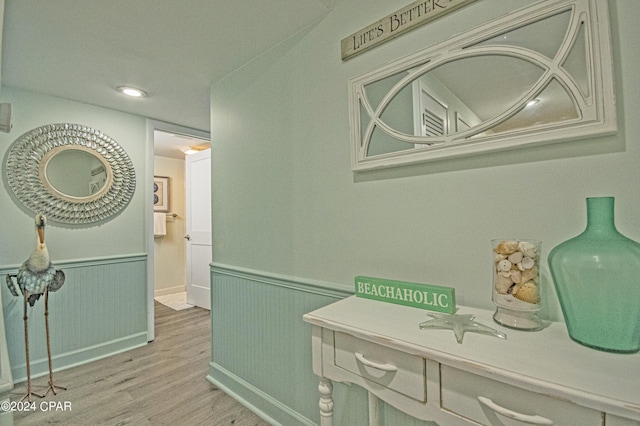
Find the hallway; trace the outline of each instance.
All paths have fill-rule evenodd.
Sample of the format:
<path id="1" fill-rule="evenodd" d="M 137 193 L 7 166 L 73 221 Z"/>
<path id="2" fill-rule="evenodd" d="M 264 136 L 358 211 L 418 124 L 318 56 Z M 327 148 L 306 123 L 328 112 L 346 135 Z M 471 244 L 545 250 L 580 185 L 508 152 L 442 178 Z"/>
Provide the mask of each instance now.
<path id="1" fill-rule="evenodd" d="M 76 425 L 207 425 L 264 426 L 268 424 L 205 379 L 210 359 L 210 312 L 200 308 L 193 308 L 177 311 L 155 302 L 156 326 L 156 340 L 143 347 L 84 365 L 55 373 L 54 378 L 57 385 L 66 386 L 69 390 L 59 390 L 57 395 L 49 395 L 44 399 L 34 397 L 36 411 L 13 413 L 16 426 L 53 424 Z M 11 401 L 18 401 L 26 391 L 26 383 L 19 383 L 11 393 Z M 41 411 L 42 401 L 60 401 L 60 411 Z M 33 380 L 34 390 L 39 392 L 46 388 L 47 375 Z"/>

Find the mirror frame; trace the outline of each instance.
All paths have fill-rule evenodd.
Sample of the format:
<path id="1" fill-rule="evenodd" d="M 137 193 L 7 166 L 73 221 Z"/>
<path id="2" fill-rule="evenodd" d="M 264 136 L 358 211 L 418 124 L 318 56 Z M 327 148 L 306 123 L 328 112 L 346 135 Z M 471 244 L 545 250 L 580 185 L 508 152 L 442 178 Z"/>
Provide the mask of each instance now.
<path id="1" fill-rule="evenodd" d="M 11 146 L 7 154 L 5 168 L 5 175 L 8 185 L 21 203 L 33 213 L 44 213 L 50 221 L 67 224 L 89 224 L 107 220 L 122 211 L 129 203 L 135 191 L 135 170 L 130 158 L 122 147 L 113 139 L 101 131 L 80 124 L 60 123 L 38 127 L 20 136 Z M 62 193 L 52 185 L 46 174 L 47 165 L 56 155 L 67 150 L 79 150 L 87 152 L 97 158 L 105 166 L 106 178 L 105 185 L 96 193 L 86 197 L 77 197 Z"/>
<path id="2" fill-rule="evenodd" d="M 598 136 L 615 133 L 617 127 L 608 8 L 606 2 L 594 0 L 548 0 L 516 11 L 443 42 L 349 80 L 349 103 L 352 170 L 356 172 L 446 159 Z M 397 131 L 382 121 L 381 116 L 394 95 L 428 71 L 457 59 L 469 58 L 478 55 L 502 55 L 521 58 L 535 64 L 540 64 L 544 70 L 543 75 L 533 87 L 513 105 L 508 106 L 504 112 L 479 125 L 464 131 L 437 137 L 414 136 Z M 514 116 L 523 109 L 527 101 L 533 98 L 546 88 L 553 77 L 575 88 L 570 75 L 558 66 L 565 57 L 557 54 L 555 59 L 548 59 L 539 53 L 507 45 L 476 45 L 481 42 L 557 14 L 571 11 L 570 28 L 562 43 L 568 50 L 571 38 L 582 22 L 587 45 L 585 54 L 588 73 L 589 93 L 574 101 L 580 110 L 580 118 L 571 120 L 527 127 L 494 134 L 478 134 Z M 367 154 L 373 131 L 378 129 L 400 144 L 414 144 L 411 148 L 371 156 Z M 387 92 L 377 106 L 371 106 L 366 96 L 365 86 L 405 71 L 410 71 Z"/>

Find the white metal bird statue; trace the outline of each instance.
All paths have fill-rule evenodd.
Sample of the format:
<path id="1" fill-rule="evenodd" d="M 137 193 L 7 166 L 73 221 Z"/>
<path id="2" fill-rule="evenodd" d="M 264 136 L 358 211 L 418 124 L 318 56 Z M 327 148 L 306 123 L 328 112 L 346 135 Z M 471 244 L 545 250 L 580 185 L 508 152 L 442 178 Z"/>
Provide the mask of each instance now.
<path id="1" fill-rule="evenodd" d="M 45 242 L 44 233 L 46 222 L 45 216 L 41 214 L 36 214 L 35 221 L 38 238 L 36 248 L 31 255 L 20 267 L 17 274 L 9 274 L 6 279 L 9 289 L 13 295 L 18 297 L 21 292 L 24 299 L 24 325 L 27 380 L 27 393 L 23 399 L 27 398 L 31 402 L 33 394 L 43 398 L 50 390 L 56 395 L 55 388 L 66 389 L 53 383 L 48 314 L 48 293 L 58 291 L 65 282 L 65 276 L 62 270 L 57 270 L 51 262 Z M 49 374 L 49 386 L 45 394 L 41 395 L 32 392 L 31 386 L 29 352 L 27 302 L 32 308 L 43 293 L 45 298 L 45 319 Z M 17 284 L 14 282 L 12 278 L 16 278 Z"/>

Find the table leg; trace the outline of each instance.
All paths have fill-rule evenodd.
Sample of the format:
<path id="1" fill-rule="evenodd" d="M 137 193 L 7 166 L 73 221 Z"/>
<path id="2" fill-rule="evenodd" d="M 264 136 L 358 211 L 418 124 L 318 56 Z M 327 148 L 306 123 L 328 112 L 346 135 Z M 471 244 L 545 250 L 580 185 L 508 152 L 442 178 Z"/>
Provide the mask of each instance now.
<path id="1" fill-rule="evenodd" d="M 333 426 L 333 409 L 332 388 L 332 384 L 330 380 L 325 378 L 321 378 L 318 386 L 318 390 L 320 394 L 320 402 L 319 400 L 321 426 Z"/>
<path id="2" fill-rule="evenodd" d="M 377 397 L 370 392 L 368 392 L 368 399 L 369 421 L 369 426 L 379 426 L 380 422 L 379 409 L 379 401 Z"/>

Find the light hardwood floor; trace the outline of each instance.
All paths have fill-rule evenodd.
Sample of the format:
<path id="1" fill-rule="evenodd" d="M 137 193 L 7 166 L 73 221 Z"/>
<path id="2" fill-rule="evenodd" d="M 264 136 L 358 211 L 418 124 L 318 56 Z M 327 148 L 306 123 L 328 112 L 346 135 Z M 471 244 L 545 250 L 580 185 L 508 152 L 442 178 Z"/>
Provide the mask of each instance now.
<path id="1" fill-rule="evenodd" d="M 203 425 L 264 426 L 268 424 L 206 380 L 210 358 L 210 312 L 196 307 L 180 311 L 175 311 L 156 302 L 156 336 L 155 341 L 143 347 L 74 368 L 54 373 L 54 382 L 68 389 L 58 390 L 57 395 L 50 394 L 43 399 L 33 397 L 38 410 L 32 412 L 14 413 L 14 422 L 18 426 L 55 424 L 68 425 Z M 64 403 L 70 404 L 72 410 L 58 411 L 42 411 L 39 407 L 43 401 L 61 401 L 60 408 L 64 408 Z M 18 401 L 26 393 L 26 383 L 21 383 L 11 392 L 11 400 Z M 39 392 L 46 388 L 48 376 L 33 379 L 34 391 Z"/>

